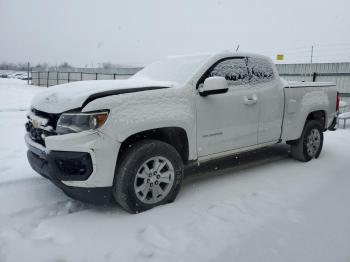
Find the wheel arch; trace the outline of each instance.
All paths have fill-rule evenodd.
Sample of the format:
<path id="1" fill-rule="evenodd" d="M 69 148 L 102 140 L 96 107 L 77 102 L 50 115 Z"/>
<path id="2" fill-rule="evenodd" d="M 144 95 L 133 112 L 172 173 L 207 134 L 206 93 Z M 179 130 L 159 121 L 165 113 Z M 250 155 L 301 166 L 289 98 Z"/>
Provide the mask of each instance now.
<path id="1" fill-rule="evenodd" d="M 118 162 L 126 150 L 134 144 L 139 141 L 147 139 L 153 139 L 161 141 L 169 144 L 174 147 L 181 157 L 185 165 L 189 160 L 190 151 L 189 146 L 189 142 L 187 133 L 185 129 L 180 127 L 160 127 L 162 128 L 157 128 L 145 130 L 136 133 L 128 136 L 127 138 L 122 141 L 119 151 L 117 163 Z"/>
<path id="2" fill-rule="evenodd" d="M 301 137 L 303 131 L 307 122 L 313 120 L 319 122 L 324 132 L 327 128 L 326 127 L 326 111 L 324 110 L 314 110 L 316 111 L 312 111 L 305 115 L 302 127 L 299 131 L 298 134 L 297 138 L 292 140 L 286 140 L 287 144 L 292 144 Z"/>
<path id="3" fill-rule="evenodd" d="M 304 126 L 305 125 L 307 121 L 314 120 L 320 123 L 320 124 L 325 131 L 326 129 L 326 111 L 324 110 L 315 110 L 317 111 L 313 111 L 308 114 L 304 122 L 305 122 Z"/>

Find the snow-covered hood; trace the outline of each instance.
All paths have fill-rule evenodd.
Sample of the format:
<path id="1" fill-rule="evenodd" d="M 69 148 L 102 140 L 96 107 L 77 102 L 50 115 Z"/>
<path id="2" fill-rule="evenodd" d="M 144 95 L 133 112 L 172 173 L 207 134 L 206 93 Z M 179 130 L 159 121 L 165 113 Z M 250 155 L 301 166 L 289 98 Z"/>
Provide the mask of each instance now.
<path id="1" fill-rule="evenodd" d="M 175 87 L 175 82 L 157 81 L 124 80 L 97 80 L 93 81 L 82 81 L 60 85 L 51 87 L 35 96 L 32 101 L 32 108 L 49 113 L 61 113 L 73 109 L 81 107 L 93 99 L 111 95 L 119 95 L 124 93 L 137 92 L 158 89 L 160 88 Z"/>

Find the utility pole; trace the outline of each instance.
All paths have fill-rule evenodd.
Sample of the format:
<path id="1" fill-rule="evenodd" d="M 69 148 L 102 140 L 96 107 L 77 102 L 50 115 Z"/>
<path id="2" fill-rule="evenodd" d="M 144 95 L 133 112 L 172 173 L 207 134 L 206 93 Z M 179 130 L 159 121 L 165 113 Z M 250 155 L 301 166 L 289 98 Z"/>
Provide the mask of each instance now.
<path id="1" fill-rule="evenodd" d="M 312 75 L 312 69 L 313 57 L 314 47 L 312 44 L 311 48 L 310 61 L 310 79 Z"/>
<path id="2" fill-rule="evenodd" d="M 313 55 L 314 47 L 312 44 L 311 49 L 311 53 L 310 60 L 310 64 L 314 63 L 313 62 Z"/>
<path id="3" fill-rule="evenodd" d="M 28 86 L 30 82 L 29 78 L 30 80 L 30 64 L 28 61 L 27 68 L 27 82 Z"/>

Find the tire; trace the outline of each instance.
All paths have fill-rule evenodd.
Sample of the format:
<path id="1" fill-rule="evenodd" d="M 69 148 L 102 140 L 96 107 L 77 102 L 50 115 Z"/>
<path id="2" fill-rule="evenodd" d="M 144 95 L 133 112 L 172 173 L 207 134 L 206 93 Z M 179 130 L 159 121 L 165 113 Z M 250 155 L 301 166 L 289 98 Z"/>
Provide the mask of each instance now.
<path id="1" fill-rule="evenodd" d="M 304 162 L 307 162 L 314 158 L 318 158 L 321 152 L 323 145 L 323 129 L 319 122 L 314 120 L 306 121 L 301 137 L 293 143 L 291 145 L 291 154 L 294 159 Z"/>
<path id="2" fill-rule="evenodd" d="M 137 142 L 124 153 L 116 169 L 114 181 L 113 194 L 116 201 L 123 208 L 130 213 L 137 213 L 145 211 L 157 206 L 169 203 L 175 200 L 181 186 L 184 171 L 182 159 L 174 147 L 162 141 L 148 139 Z"/>

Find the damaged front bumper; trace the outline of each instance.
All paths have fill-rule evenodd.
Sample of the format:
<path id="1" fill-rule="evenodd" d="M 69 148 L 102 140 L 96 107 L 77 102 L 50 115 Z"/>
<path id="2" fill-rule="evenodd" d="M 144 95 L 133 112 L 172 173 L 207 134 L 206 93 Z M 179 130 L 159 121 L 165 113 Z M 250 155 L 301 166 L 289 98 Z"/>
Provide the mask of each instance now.
<path id="1" fill-rule="evenodd" d="M 27 157 L 32 168 L 38 173 L 51 181 L 69 196 L 84 202 L 101 205 L 110 203 L 112 198 L 112 181 L 100 181 L 104 177 L 98 178 L 96 164 L 96 159 L 102 156 L 98 149 L 96 155 L 94 151 L 86 152 L 74 149 L 68 147 L 66 150 L 58 149 L 48 149 L 32 140 L 28 134 L 25 137 L 25 141 L 28 148 Z M 101 168 L 100 173 L 108 170 Z M 108 176 L 114 176 L 114 172 Z M 104 149 L 108 151 L 108 148 Z"/>

